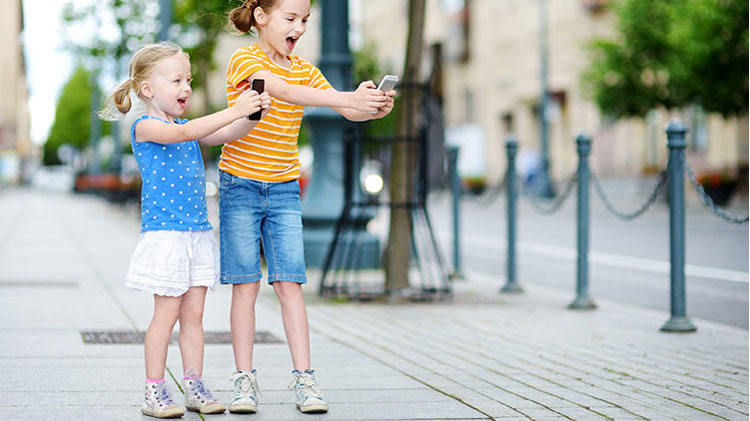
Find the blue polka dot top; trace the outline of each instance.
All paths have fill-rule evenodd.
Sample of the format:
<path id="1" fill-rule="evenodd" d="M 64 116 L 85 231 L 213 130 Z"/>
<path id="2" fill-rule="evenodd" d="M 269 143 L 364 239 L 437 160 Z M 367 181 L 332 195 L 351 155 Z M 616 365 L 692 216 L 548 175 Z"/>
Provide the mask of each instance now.
<path id="1" fill-rule="evenodd" d="M 207 218 L 207 209 L 205 197 L 205 169 L 197 140 L 165 145 L 147 141 L 135 142 L 135 128 L 138 123 L 146 119 L 154 119 L 170 123 L 157 117 L 145 115 L 137 119 L 131 127 L 131 144 L 142 180 L 141 205 L 141 231 L 165 230 L 188 231 L 196 230 L 200 231 L 213 229 Z M 175 119 L 174 123 L 183 124 L 189 120 Z"/>

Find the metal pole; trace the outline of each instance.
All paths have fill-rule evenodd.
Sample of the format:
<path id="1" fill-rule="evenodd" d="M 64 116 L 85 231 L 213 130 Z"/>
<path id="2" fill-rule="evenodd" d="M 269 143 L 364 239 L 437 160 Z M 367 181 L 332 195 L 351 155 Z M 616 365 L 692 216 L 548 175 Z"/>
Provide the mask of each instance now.
<path id="1" fill-rule="evenodd" d="M 517 203 L 516 174 L 515 159 L 518 148 L 517 140 L 511 135 L 506 140 L 507 165 L 506 178 L 507 206 L 507 241 L 506 284 L 500 291 L 502 293 L 523 293 L 522 289 L 518 284 L 516 278 L 516 254 L 515 250 L 516 236 L 516 213 Z"/>
<path id="2" fill-rule="evenodd" d="M 101 123 L 99 117 L 96 113 L 100 105 L 98 75 L 98 71 L 94 70 L 91 74 L 90 78 L 91 92 L 91 109 L 90 132 L 90 138 L 89 142 L 92 150 L 92 158 L 91 162 L 88 166 L 88 174 L 100 174 L 99 146 L 99 142 L 101 134 Z"/>
<path id="3" fill-rule="evenodd" d="M 540 12 L 540 57 L 541 61 L 540 82 L 541 87 L 539 112 L 540 132 L 540 141 L 542 160 L 542 165 L 540 178 L 536 187 L 536 194 L 541 197 L 550 198 L 554 197 L 554 192 L 549 177 L 550 160 L 549 159 L 549 127 L 547 119 L 547 112 L 549 105 L 548 78 L 548 21 L 547 0 L 539 0 Z"/>
<path id="4" fill-rule="evenodd" d="M 671 318 L 661 327 L 661 331 L 676 332 L 693 332 L 697 329 L 686 315 L 685 278 L 685 220 L 684 197 L 684 179 L 683 156 L 686 145 L 685 137 L 687 130 L 683 123 L 674 121 L 667 126 L 667 145 L 669 150 L 668 173 L 668 190 L 670 225 L 670 300 Z"/>
<path id="5" fill-rule="evenodd" d="M 578 198 L 577 209 L 577 276 L 576 297 L 572 303 L 567 307 L 570 309 L 579 309 L 584 310 L 597 308 L 589 296 L 588 287 L 588 264 L 589 242 L 589 197 L 590 189 L 589 184 L 590 172 L 588 159 L 591 149 L 591 139 L 583 133 L 576 138 L 577 150 L 579 157 L 578 168 L 577 172 L 578 178 L 578 183 L 577 194 Z"/>
<path id="6" fill-rule="evenodd" d="M 161 41 L 167 41 L 169 38 L 169 30 L 171 26 L 172 22 L 172 0 L 159 0 L 160 10 L 159 19 L 160 23 L 160 27 L 158 35 L 158 39 Z"/>
<path id="7" fill-rule="evenodd" d="M 464 279 L 461 262 L 460 245 L 460 212 L 461 190 L 461 183 L 458 171 L 458 162 L 459 148 L 456 146 L 447 146 L 448 166 L 450 177 L 450 182 L 452 197 L 453 236 L 453 250 L 454 270 L 450 277 L 452 279 Z"/>

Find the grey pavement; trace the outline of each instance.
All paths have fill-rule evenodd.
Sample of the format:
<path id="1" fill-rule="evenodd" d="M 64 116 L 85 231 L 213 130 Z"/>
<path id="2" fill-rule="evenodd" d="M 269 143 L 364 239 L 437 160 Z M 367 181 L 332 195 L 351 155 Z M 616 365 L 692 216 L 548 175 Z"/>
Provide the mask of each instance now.
<path id="1" fill-rule="evenodd" d="M 299 415 L 287 386 L 292 362 L 285 344 L 257 344 L 254 355 L 262 392 L 260 412 L 254 415 L 212 415 L 204 419 L 304 420 L 315 419 L 349 420 L 573 419 L 668 420 L 748 419 L 748 330 L 696 318 L 698 333 L 669 335 L 658 330 L 669 313 L 606 299 L 597 300 L 600 309 L 583 313 L 564 309 L 572 297 L 542 284 L 526 283 L 524 295 L 498 295 L 499 277 L 467 268 L 468 281 L 456 283 L 454 298 L 446 302 L 390 305 L 325 301 L 314 295 L 317 273 L 310 272 L 311 283 L 306 288 L 311 331 L 313 365 L 332 408 L 327 415 Z M 91 330 L 145 330 L 151 317 L 151 297 L 125 289 L 122 283 L 129 258 L 138 237 L 138 215 L 133 207 L 120 207 L 92 197 L 9 189 L 0 190 L 0 353 L 0 390 L 5 398 L 0 410 L 2 420 L 144 420 L 139 411 L 144 375 L 142 345 L 85 345 L 79 332 Z M 224 403 L 231 397 L 229 376 L 233 369 L 231 344 L 206 345 L 204 376 Z M 205 320 L 206 331 L 227 331 L 231 289 L 220 286 L 207 297 Z M 284 339 L 279 308 L 271 289 L 265 285 L 257 306 L 258 328 Z M 182 374 L 178 347 L 170 345 L 168 369 L 178 379 Z M 183 419 L 200 419 L 192 412 Z"/>

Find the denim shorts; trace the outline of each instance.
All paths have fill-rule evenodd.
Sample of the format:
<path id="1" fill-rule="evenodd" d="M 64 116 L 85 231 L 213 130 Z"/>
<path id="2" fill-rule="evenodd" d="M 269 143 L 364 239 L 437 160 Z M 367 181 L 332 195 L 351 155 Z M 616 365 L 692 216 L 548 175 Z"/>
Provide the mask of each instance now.
<path id="1" fill-rule="evenodd" d="M 306 279 L 303 243 L 302 216 L 300 198 L 300 189 L 298 181 L 271 183 L 238 177 L 220 170 L 220 250 L 221 270 L 220 283 L 225 284 L 240 284 L 260 281 L 262 277 L 260 262 L 260 246 L 261 242 L 268 270 L 268 282 L 286 281 L 304 284 Z"/>

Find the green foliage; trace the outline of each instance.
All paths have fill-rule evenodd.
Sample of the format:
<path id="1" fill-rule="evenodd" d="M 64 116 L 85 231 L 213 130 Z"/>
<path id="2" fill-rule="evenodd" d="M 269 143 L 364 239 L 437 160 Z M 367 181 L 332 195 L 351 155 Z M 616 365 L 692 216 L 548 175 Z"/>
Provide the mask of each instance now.
<path id="1" fill-rule="evenodd" d="M 748 2 L 744 0 L 621 0 L 613 7 L 618 19 L 618 40 L 596 40 L 590 46 L 594 56 L 591 66 L 583 76 L 583 83 L 588 89 L 602 112 L 614 116 L 643 116 L 650 110 L 661 106 L 670 109 L 699 104 L 707 111 L 729 116 L 747 113 L 748 94 Z"/>
<path id="2" fill-rule="evenodd" d="M 174 22 L 180 30 L 178 39 L 186 42 L 183 46 L 197 68 L 193 73 L 193 88 L 197 89 L 203 86 L 209 73 L 216 69 L 216 64 L 213 60 L 213 55 L 217 44 L 217 40 L 227 23 L 227 13 L 231 8 L 241 5 L 241 2 L 229 2 L 225 0 L 174 0 Z M 196 41 L 190 43 L 191 39 Z"/>
<path id="3" fill-rule="evenodd" d="M 81 61 L 87 64 L 88 68 L 101 68 L 106 65 L 113 69 L 113 74 L 120 78 L 122 74 L 127 74 L 127 59 L 137 48 L 146 43 L 155 42 L 157 38 L 159 9 L 157 0 L 106 0 L 102 2 L 81 5 L 80 2 L 69 1 L 64 5 L 63 14 L 65 47 L 76 54 Z M 102 30 L 102 22 L 114 22 L 118 29 L 118 36 L 113 38 Z M 81 28 L 86 28 L 86 35 L 81 37 Z"/>
<path id="4" fill-rule="evenodd" d="M 44 146 L 44 161 L 45 165 L 58 164 L 57 149 L 64 144 L 69 144 L 81 151 L 89 142 L 91 110 L 91 87 L 90 80 L 91 74 L 79 65 L 70 79 L 63 88 L 57 104 L 54 122 L 49 132 L 49 136 Z"/>

